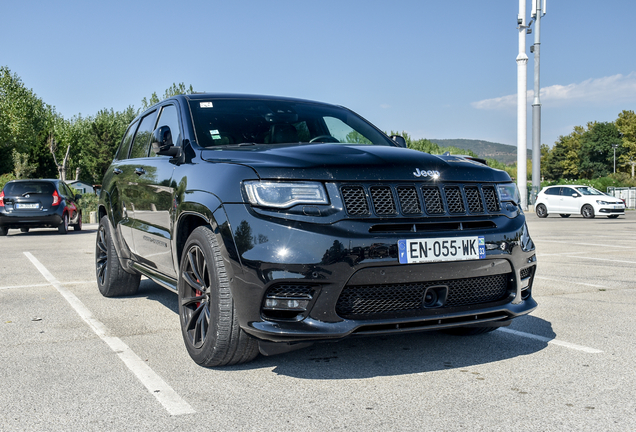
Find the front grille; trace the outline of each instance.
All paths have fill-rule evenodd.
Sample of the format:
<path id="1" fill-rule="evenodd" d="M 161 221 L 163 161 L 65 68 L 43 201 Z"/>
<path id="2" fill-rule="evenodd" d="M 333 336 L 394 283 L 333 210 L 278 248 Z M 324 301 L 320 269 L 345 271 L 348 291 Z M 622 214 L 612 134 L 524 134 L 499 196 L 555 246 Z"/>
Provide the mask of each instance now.
<path id="1" fill-rule="evenodd" d="M 347 212 L 351 215 L 369 215 L 369 209 L 365 192 L 363 186 L 345 186 L 341 188 L 344 201 L 346 204 Z"/>
<path id="2" fill-rule="evenodd" d="M 396 209 L 394 200 L 392 194 L 391 188 L 387 186 L 376 186 L 370 188 L 371 195 L 374 209 L 376 214 L 381 215 L 391 215 L 396 214 Z"/>
<path id="3" fill-rule="evenodd" d="M 476 304 L 493 302 L 505 299 L 509 294 L 509 274 L 502 274 L 475 278 L 395 284 L 370 285 L 362 286 L 346 286 L 340 296 L 336 306 L 336 311 L 339 316 L 349 319 L 367 319 L 378 316 L 409 314 L 415 315 L 424 311 L 423 300 L 424 293 L 428 287 L 443 285 L 448 286 L 448 296 L 442 308 L 458 307 Z"/>
<path id="4" fill-rule="evenodd" d="M 525 279 L 531 276 L 535 267 L 534 266 L 532 267 L 528 267 L 520 270 L 520 275 L 521 279 Z"/>
<path id="5" fill-rule="evenodd" d="M 273 286 L 268 289 L 266 293 L 266 297 L 280 297 L 293 298 L 312 297 L 314 293 L 315 286 L 311 285 L 295 284 L 279 284 Z"/>
<path id="6" fill-rule="evenodd" d="M 457 184 L 429 185 L 423 186 L 403 184 L 393 185 L 344 185 L 340 188 L 347 213 L 352 216 L 410 216 L 419 215 L 440 216 L 481 215 L 500 212 L 500 207 L 495 187 L 491 185 L 465 185 Z"/>

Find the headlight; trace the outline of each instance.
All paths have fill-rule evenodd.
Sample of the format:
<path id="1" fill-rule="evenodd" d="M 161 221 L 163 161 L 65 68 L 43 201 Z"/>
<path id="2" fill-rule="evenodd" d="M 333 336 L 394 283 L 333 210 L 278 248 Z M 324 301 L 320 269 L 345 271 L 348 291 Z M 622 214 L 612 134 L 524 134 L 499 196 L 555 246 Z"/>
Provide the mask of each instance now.
<path id="1" fill-rule="evenodd" d="M 596 200 L 597 204 L 604 205 L 608 205 L 609 203 L 605 201 L 601 200 Z"/>
<path id="2" fill-rule="evenodd" d="M 249 181 L 244 183 L 245 190 L 250 203 L 256 206 L 282 208 L 287 208 L 299 204 L 328 204 L 327 194 L 324 187 L 321 183 L 313 182 L 284 182 L 262 181 Z"/>
<path id="3" fill-rule="evenodd" d="M 512 183 L 506 183 L 504 184 L 499 184 L 498 189 L 501 202 L 509 201 L 514 202 L 519 205 L 520 201 L 520 196 L 516 184 Z"/>

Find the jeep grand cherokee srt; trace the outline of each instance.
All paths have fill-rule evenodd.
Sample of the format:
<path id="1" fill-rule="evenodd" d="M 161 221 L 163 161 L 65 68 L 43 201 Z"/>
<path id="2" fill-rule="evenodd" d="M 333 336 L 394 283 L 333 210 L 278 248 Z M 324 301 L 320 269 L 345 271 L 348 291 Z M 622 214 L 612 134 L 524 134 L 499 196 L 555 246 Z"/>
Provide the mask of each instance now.
<path id="1" fill-rule="evenodd" d="M 351 111 L 342 107 L 296 99 L 241 95 L 199 94 L 170 98 L 146 110 L 131 123 L 104 178 L 99 207 L 100 222 L 96 245 L 96 275 L 100 291 L 105 297 L 135 294 L 141 274 L 178 293 L 179 317 L 186 348 L 196 363 L 209 367 L 247 362 L 261 353 L 268 355 L 292 350 L 315 342 L 335 340 L 354 335 L 374 335 L 433 330 L 473 335 L 490 331 L 532 311 L 537 306 L 530 293 L 537 260 L 515 187 L 506 173 L 463 157 L 437 156 L 405 148 L 403 137 L 391 138 Z"/>

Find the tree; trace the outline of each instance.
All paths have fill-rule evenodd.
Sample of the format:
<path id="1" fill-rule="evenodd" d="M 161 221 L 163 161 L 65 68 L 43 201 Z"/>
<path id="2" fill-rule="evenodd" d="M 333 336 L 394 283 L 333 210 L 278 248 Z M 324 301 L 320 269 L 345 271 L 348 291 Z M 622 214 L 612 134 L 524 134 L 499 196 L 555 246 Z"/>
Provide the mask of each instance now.
<path id="1" fill-rule="evenodd" d="M 23 154 L 28 154 L 31 148 L 45 141 L 48 133 L 47 128 L 50 124 L 50 118 L 55 115 L 54 109 L 41 101 L 32 90 L 26 88 L 18 76 L 10 71 L 8 67 L 2 66 L 0 70 L 0 173 L 7 173 L 14 170 L 12 153 L 13 149 Z"/>
<path id="2" fill-rule="evenodd" d="M 616 126 L 622 135 L 622 142 L 623 152 L 618 159 L 617 163 L 621 166 L 629 166 L 633 174 L 633 163 L 636 163 L 636 114 L 632 111 L 623 110 L 619 115 L 616 121 Z"/>
<path id="3" fill-rule="evenodd" d="M 616 151 L 617 158 L 623 154 L 622 142 L 619 131 L 615 124 L 611 122 L 594 122 L 588 124 L 588 131 L 581 135 L 579 155 L 580 163 L 579 173 L 582 178 L 590 179 L 604 177 L 613 172 L 614 152 L 613 144 L 617 146 Z"/>
<path id="4" fill-rule="evenodd" d="M 142 98 L 142 110 L 144 110 L 155 104 L 160 102 L 160 101 L 176 95 L 185 94 L 193 94 L 194 90 L 192 86 L 186 87 L 184 83 L 177 84 L 173 83 L 172 86 L 165 90 L 162 99 L 159 99 L 156 92 L 153 92 L 150 99 Z"/>
<path id="5" fill-rule="evenodd" d="M 36 171 L 36 165 L 29 163 L 29 158 L 28 154 L 19 153 L 16 149 L 12 149 L 12 154 L 14 169 L 15 178 L 20 179 L 30 178 L 32 174 Z"/>

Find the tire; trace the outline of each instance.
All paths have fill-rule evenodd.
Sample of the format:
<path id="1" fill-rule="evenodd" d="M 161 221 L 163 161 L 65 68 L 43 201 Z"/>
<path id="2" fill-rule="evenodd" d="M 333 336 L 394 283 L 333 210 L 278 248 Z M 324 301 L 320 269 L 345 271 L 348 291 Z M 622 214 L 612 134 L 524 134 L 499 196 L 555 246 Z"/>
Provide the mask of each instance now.
<path id="1" fill-rule="evenodd" d="M 617 218 L 620 216 L 617 214 L 615 215 L 608 215 L 607 217 L 612 219 Z"/>
<path id="2" fill-rule="evenodd" d="M 81 231 L 82 229 L 82 216 L 81 211 L 78 216 L 78 220 L 76 224 L 73 225 L 74 232 L 75 231 Z"/>
<path id="3" fill-rule="evenodd" d="M 20 228 L 20 231 L 23 233 L 28 233 L 30 229 L 28 228 Z"/>
<path id="4" fill-rule="evenodd" d="M 560 214 L 560 217 L 565 218 L 571 217 L 570 216 L 570 214 Z"/>
<path id="5" fill-rule="evenodd" d="M 240 328 L 227 274 L 221 253 L 215 235 L 208 226 L 202 226 L 195 229 L 190 235 L 184 247 L 180 265 L 178 284 L 179 314 L 183 338 L 188 352 L 193 360 L 198 364 L 205 367 L 223 366 L 243 363 L 253 360 L 259 353 L 258 342 Z"/>
<path id="6" fill-rule="evenodd" d="M 478 335 L 491 332 L 496 330 L 500 327 L 456 327 L 458 328 L 453 328 L 442 330 L 445 333 L 453 335 L 462 336 L 471 336 Z"/>
<path id="7" fill-rule="evenodd" d="M 544 218 L 548 216 L 547 208 L 543 204 L 539 204 L 536 208 L 536 213 L 539 218 Z"/>
<path id="8" fill-rule="evenodd" d="M 102 295 L 106 297 L 124 296 L 133 295 L 138 291 L 141 275 L 128 273 L 122 268 L 114 246 L 107 216 L 104 216 L 100 221 L 97 235 L 95 257 L 97 285 Z"/>
<path id="9" fill-rule="evenodd" d="M 67 234 L 69 225 L 69 220 L 68 213 L 64 213 L 63 218 L 63 220 L 62 224 L 58 226 L 58 232 L 61 234 Z"/>
<path id="10" fill-rule="evenodd" d="M 586 204 L 582 207 L 581 212 L 581 213 L 584 218 L 588 218 L 591 219 L 595 217 L 594 210 L 592 206 L 588 204 Z"/>
<path id="11" fill-rule="evenodd" d="M 8 228 L 4 227 L 0 227 L 0 236 L 6 236 L 8 232 Z"/>

